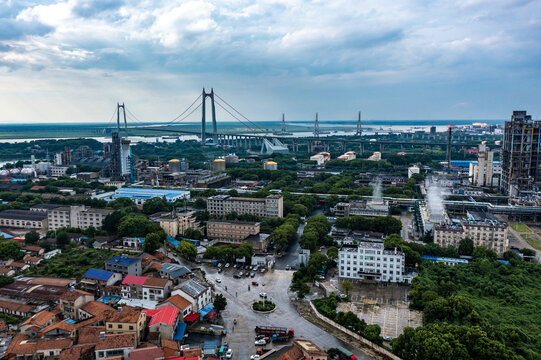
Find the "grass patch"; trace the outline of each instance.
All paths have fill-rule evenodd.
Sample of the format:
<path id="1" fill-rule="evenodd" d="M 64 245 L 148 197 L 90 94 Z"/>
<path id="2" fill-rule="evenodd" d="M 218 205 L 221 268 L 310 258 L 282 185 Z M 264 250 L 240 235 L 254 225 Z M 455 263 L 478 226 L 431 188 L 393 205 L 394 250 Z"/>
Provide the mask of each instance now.
<path id="1" fill-rule="evenodd" d="M 66 250 L 52 258 L 47 260 L 43 260 L 39 265 L 30 269 L 26 275 L 55 277 L 68 278 L 80 278 L 89 268 L 104 269 L 105 261 L 116 255 L 122 254 L 121 252 L 108 249 L 97 249 L 80 247 Z"/>
<path id="2" fill-rule="evenodd" d="M 536 235 L 532 234 L 521 234 L 521 237 L 525 240 L 533 247 L 538 250 L 541 250 L 541 241 Z"/>
<path id="3" fill-rule="evenodd" d="M 270 311 L 274 310 L 276 305 L 272 302 L 268 300 L 263 300 L 265 301 L 258 301 L 254 302 L 252 306 L 254 310 L 259 311 Z"/>
<path id="4" fill-rule="evenodd" d="M 527 225 L 520 223 L 515 223 L 511 225 L 514 230 L 521 233 L 531 233 L 531 231 Z"/>

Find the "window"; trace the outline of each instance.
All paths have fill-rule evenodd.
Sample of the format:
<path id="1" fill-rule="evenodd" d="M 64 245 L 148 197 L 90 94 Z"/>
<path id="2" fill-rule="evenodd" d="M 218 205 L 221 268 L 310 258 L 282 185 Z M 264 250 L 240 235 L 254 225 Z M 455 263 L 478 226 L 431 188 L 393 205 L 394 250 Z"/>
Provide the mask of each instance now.
<path id="1" fill-rule="evenodd" d="M 134 330 L 134 328 L 131 324 L 129 327 L 129 330 Z"/>
<path id="2" fill-rule="evenodd" d="M 112 329 L 113 325 L 112 327 L 112 324 L 108 324 L 108 328 Z"/>
<path id="3" fill-rule="evenodd" d="M 118 324 L 118 329 L 122 329 L 122 325 L 120 324 Z"/>

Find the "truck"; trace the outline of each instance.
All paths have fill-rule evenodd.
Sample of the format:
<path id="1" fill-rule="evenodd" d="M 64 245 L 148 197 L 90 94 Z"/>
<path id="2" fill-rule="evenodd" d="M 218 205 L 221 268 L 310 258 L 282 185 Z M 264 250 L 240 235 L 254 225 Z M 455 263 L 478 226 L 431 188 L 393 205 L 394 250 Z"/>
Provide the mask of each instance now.
<path id="1" fill-rule="evenodd" d="M 271 340 L 272 338 L 272 342 L 285 342 L 289 341 L 290 336 L 279 336 L 275 334 L 273 334 Z"/>
<path id="2" fill-rule="evenodd" d="M 283 336 L 290 338 L 294 336 L 294 330 L 291 328 L 282 327 L 260 326 L 256 326 L 255 329 L 256 334 L 260 334 L 269 336 L 273 337 L 275 335 L 278 337 L 285 337 Z"/>
<path id="3" fill-rule="evenodd" d="M 357 359 L 355 355 L 351 352 L 340 346 L 339 345 L 336 349 L 338 350 L 339 354 L 339 358 L 345 360 L 355 360 Z"/>

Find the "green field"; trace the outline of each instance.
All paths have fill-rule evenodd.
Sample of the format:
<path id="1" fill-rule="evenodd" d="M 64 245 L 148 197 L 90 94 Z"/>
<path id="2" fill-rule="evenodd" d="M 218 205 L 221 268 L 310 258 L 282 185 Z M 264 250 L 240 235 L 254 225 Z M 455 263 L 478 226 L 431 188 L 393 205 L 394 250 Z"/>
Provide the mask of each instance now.
<path id="1" fill-rule="evenodd" d="M 532 234 L 521 234 L 521 237 L 525 240 L 533 247 L 538 250 L 541 250 L 541 241 L 536 235 Z"/>
<path id="2" fill-rule="evenodd" d="M 531 231 L 527 225 L 520 223 L 515 223 L 511 225 L 514 230 L 521 233 L 531 233 Z"/>

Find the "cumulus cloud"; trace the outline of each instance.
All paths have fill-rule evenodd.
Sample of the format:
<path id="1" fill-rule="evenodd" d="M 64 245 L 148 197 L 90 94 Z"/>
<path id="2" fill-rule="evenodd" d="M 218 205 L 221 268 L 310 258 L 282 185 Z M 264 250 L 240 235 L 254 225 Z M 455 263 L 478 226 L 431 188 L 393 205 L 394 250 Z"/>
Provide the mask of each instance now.
<path id="1" fill-rule="evenodd" d="M 15 71 L 96 71 L 117 76 L 123 72 L 138 72 L 145 77 L 151 74 L 189 77 L 200 83 L 219 79 L 234 81 L 241 77 L 254 84 L 286 84 L 300 91 L 317 84 L 338 84 L 350 93 L 352 88 L 361 91 L 360 84 L 385 89 L 394 83 L 396 89 L 407 87 L 420 88 L 434 81 L 441 83 L 459 83 L 493 81 L 499 77 L 539 76 L 539 65 L 541 29 L 541 3 L 529 0 L 444 0 L 436 2 L 405 0 L 345 0 L 323 1 L 293 0 L 187 0 L 39 0 L 0 1 L 0 66 Z M 451 110 L 462 99 L 447 103 Z"/>

